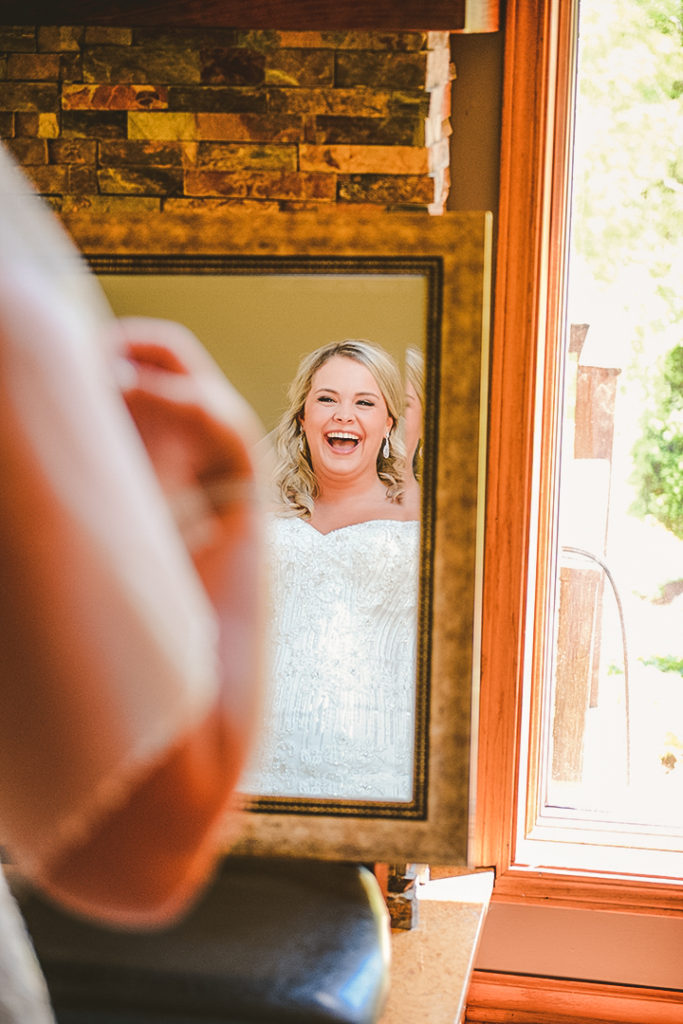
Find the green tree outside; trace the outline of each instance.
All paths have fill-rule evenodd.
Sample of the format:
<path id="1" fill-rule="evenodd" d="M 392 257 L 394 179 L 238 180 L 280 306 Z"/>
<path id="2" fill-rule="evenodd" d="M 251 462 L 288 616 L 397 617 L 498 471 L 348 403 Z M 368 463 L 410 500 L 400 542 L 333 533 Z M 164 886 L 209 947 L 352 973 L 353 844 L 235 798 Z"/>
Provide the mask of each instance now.
<path id="1" fill-rule="evenodd" d="M 679 538 L 683 538 L 682 368 L 683 278 L 683 0 L 582 0 L 580 7 L 580 69 L 575 157 L 572 252 L 609 309 L 616 351 L 620 349 L 621 387 L 631 405 L 645 409 L 641 435 L 633 444 L 633 483 L 637 496 L 630 511 L 637 516 L 653 515 Z"/>
<path id="2" fill-rule="evenodd" d="M 662 370 L 656 381 L 654 408 L 646 413 L 643 422 L 643 433 L 634 446 L 634 481 L 637 487 L 637 498 L 632 507 L 632 512 L 642 517 L 650 514 L 683 541 L 683 345 L 678 345 L 665 356 Z"/>

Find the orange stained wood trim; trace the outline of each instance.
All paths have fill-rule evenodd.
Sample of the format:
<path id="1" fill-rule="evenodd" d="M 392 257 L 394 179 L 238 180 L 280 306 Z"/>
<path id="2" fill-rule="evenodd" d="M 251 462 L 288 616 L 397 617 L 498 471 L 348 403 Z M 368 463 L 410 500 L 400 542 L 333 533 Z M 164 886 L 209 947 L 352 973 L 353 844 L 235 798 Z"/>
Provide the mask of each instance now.
<path id="1" fill-rule="evenodd" d="M 648 988 L 488 972 L 475 971 L 468 992 L 465 1020 L 466 1024 L 502 1024 L 513 1021 L 517 1024 L 679 1024 L 683 1018 L 683 991 Z"/>
<path id="2" fill-rule="evenodd" d="M 627 879 L 617 876 L 600 876 L 558 871 L 511 868 L 499 875 L 496 881 L 495 893 L 497 901 L 521 904 L 552 905 L 558 907 L 603 910 L 627 913 L 647 913 L 662 916 L 680 916 L 683 912 L 683 889 L 679 883 L 669 881 L 631 876 Z"/>
<path id="3" fill-rule="evenodd" d="M 525 821 L 528 830 L 533 826 L 541 801 L 541 774 L 539 770 L 542 738 L 544 734 L 543 697 L 550 668 L 554 633 L 551 612 L 557 567 L 555 556 L 559 481 L 558 464 L 563 396 L 564 353 L 568 339 L 565 333 L 570 183 L 574 105 L 575 56 L 577 31 L 578 0 L 566 0 L 551 6 L 547 75 L 547 128 L 543 196 L 543 260 L 539 271 L 547 276 L 539 289 L 544 308 L 539 317 L 540 331 L 537 344 L 539 354 L 538 371 L 541 382 L 539 417 L 534 429 L 538 445 L 538 498 L 535 513 L 538 525 L 535 552 L 535 589 L 533 619 L 527 628 L 527 635 L 533 635 L 533 657 L 530 673 L 531 706 L 528 749 L 523 752 L 529 767 Z"/>
<path id="4" fill-rule="evenodd" d="M 482 663 L 476 828 L 473 863 L 497 869 L 493 900 L 511 902 L 669 914 L 683 914 L 683 887 L 672 880 L 552 870 L 535 870 L 515 865 L 514 844 L 518 775 L 538 751 L 541 727 L 539 695 L 532 701 L 529 733 L 522 731 L 522 687 L 526 660 L 533 654 L 537 684 L 544 666 L 547 598 L 552 566 L 552 539 L 544 535 L 554 498 L 553 451 L 559 406 L 558 338 L 564 311 L 565 244 L 573 85 L 575 5 L 567 0 L 510 0 L 506 15 L 498 245 L 491 369 L 482 640 Z M 528 823 L 538 804 L 538 780 L 532 763 L 526 817 Z M 536 577 L 535 591 L 526 590 L 531 569 Z M 539 481 L 534 478 L 534 458 L 540 466 Z M 539 452 L 534 450 L 535 439 L 543 440 Z"/>
<path id="5" fill-rule="evenodd" d="M 532 477 L 537 368 L 537 341 L 544 329 L 547 286 L 548 213 L 548 134 L 552 127 L 552 99 L 549 84 L 554 75 L 555 52 L 552 36 L 555 0 L 531 0 L 506 6 L 499 217 L 490 393 L 482 642 L 482 665 L 475 863 L 505 871 L 511 862 L 519 752 L 521 688 L 525 649 L 526 585 L 530 557 L 529 538 L 532 521 Z"/>
<path id="6" fill-rule="evenodd" d="M 214 27 L 308 31 L 363 30 L 401 31 L 430 29 L 464 32 L 490 32 L 498 29 L 498 0 L 407 0 L 338 0 L 334 3 L 324 0 L 107 0 L 63 0 L 58 4 L 44 0 L 7 0 L 2 6 L 3 24 L 52 24 L 67 25 L 154 26 L 196 28 Z"/>

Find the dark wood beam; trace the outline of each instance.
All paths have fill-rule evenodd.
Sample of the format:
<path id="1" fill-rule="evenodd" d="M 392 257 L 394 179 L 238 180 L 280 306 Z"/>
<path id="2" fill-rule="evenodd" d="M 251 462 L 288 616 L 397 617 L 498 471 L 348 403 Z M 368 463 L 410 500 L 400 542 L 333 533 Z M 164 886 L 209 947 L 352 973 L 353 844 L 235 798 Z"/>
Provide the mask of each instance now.
<path id="1" fill-rule="evenodd" d="M 23 0 L 0 0 L 0 19 L 3 24 L 74 24 L 142 27 L 155 26 L 194 28 L 211 27 L 294 30 L 300 31 L 369 30 L 399 31 L 410 30 L 493 31 L 497 28 L 497 0 L 105 0 Z"/>

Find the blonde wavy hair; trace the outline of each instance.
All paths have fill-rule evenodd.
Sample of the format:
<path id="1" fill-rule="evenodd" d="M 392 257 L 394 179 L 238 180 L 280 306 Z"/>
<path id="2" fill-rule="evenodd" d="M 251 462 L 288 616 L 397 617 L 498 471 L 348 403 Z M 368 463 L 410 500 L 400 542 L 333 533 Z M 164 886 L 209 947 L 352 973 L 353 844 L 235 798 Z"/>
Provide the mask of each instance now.
<path id="1" fill-rule="evenodd" d="M 310 517 L 319 491 L 306 440 L 299 423 L 315 372 L 334 356 L 343 356 L 363 364 L 372 374 L 386 403 L 388 412 L 393 422 L 390 433 L 390 455 L 385 457 L 381 447 L 377 457 L 377 475 L 387 486 L 387 499 L 400 503 L 403 495 L 405 467 L 405 446 L 395 430 L 404 407 L 404 392 L 399 369 L 393 358 L 380 346 L 362 339 L 347 339 L 324 345 L 303 358 L 288 391 L 288 407 L 281 419 L 276 431 L 276 454 L 275 481 L 280 515 L 306 518 Z"/>

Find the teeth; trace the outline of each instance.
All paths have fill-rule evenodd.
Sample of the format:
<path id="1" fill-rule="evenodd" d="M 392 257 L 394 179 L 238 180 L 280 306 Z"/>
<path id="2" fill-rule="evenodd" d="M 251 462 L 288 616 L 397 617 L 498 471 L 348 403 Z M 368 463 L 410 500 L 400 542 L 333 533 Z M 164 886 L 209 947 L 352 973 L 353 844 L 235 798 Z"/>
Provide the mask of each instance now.
<path id="1" fill-rule="evenodd" d="M 350 440 L 357 441 L 359 440 L 359 436 L 351 433 L 341 432 L 336 432 L 332 433 L 328 433 L 327 437 L 333 439 Z"/>

